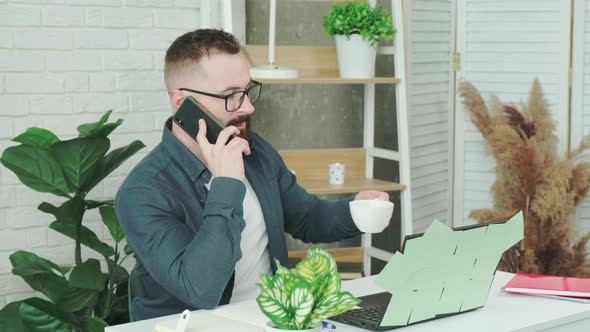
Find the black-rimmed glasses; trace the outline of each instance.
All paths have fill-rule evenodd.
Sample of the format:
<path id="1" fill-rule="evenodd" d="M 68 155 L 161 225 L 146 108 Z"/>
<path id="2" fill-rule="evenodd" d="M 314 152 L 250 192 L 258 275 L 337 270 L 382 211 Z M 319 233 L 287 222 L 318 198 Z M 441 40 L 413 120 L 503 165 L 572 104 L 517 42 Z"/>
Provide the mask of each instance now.
<path id="1" fill-rule="evenodd" d="M 262 83 L 252 80 L 249 85 L 246 89 L 241 91 L 237 91 L 227 95 L 223 95 L 215 94 L 210 93 L 186 88 L 181 88 L 178 90 L 191 92 L 208 96 L 225 100 L 225 108 L 227 112 L 233 112 L 240 108 L 246 96 L 248 96 L 250 103 L 253 104 L 259 99 L 261 92 Z"/>

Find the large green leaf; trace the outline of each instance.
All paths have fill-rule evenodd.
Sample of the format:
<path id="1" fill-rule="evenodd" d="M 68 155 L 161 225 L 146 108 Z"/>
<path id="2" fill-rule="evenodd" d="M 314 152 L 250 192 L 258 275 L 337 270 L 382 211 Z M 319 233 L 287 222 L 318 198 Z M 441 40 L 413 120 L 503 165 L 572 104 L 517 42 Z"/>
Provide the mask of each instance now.
<path id="1" fill-rule="evenodd" d="M 320 245 L 315 245 L 308 249 L 307 255 L 307 259 L 308 258 L 314 255 L 322 255 L 327 257 L 330 261 L 330 271 L 331 273 L 337 271 L 337 266 L 335 260 L 332 255 L 328 252 Z"/>
<path id="2" fill-rule="evenodd" d="M 107 244 L 99 240 L 95 233 L 86 227 L 80 224 L 80 242 L 89 248 L 94 250 L 106 257 L 114 256 L 114 249 Z M 76 233 L 76 226 L 55 221 L 49 227 L 54 230 L 62 234 L 75 240 L 79 237 Z"/>
<path id="3" fill-rule="evenodd" d="M 283 267 L 279 267 L 276 272 L 272 280 L 274 287 L 278 288 L 287 294 L 291 294 L 294 287 L 299 284 L 307 284 L 305 280 L 299 276 L 291 272 L 290 270 Z"/>
<path id="4" fill-rule="evenodd" d="M 257 298 L 257 302 L 260 308 L 263 312 L 277 327 L 291 329 L 296 328 L 295 324 L 292 321 L 292 312 L 289 311 L 289 299 L 288 295 L 278 288 L 270 288 L 261 291 L 260 295 Z"/>
<path id="5" fill-rule="evenodd" d="M 60 196 L 69 197 L 68 193 L 70 192 L 66 179 L 58 163 L 49 151 L 44 149 L 26 145 L 19 145 L 21 146 L 10 147 L 5 150 L 0 159 L 1 163 L 16 174 L 22 183 L 35 191 L 52 193 Z"/>
<path id="6" fill-rule="evenodd" d="M 90 317 L 88 321 L 88 332 L 103 332 L 108 325 L 106 322 L 99 318 L 95 317 Z"/>
<path id="7" fill-rule="evenodd" d="M 5 332 L 28 332 L 28 331 L 19 315 L 19 308 L 23 301 L 18 301 L 7 304 L 0 312 L 0 331 Z"/>
<path id="8" fill-rule="evenodd" d="M 95 304 L 98 297 L 98 292 L 89 290 L 69 287 L 67 280 L 62 276 L 52 273 L 38 273 L 33 275 L 20 275 L 25 282 L 33 289 L 42 293 L 59 307 L 62 311 L 71 312 L 77 311 Z"/>
<path id="9" fill-rule="evenodd" d="M 121 242 L 124 238 L 125 235 L 123 230 L 120 225 L 113 206 L 106 205 L 99 207 L 100 214 L 103 222 L 107 227 L 114 241 L 117 243 Z"/>
<path id="10" fill-rule="evenodd" d="M 114 205 L 114 200 L 95 201 L 96 200 L 86 200 L 86 204 L 89 210 L 90 209 L 94 209 L 100 207 L 104 205 Z"/>
<path id="11" fill-rule="evenodd" d="M 80 327 L 78 322 L 73 314 L 60 310 L 60 308 L 51 302 L 37 298 L 31 298 L 23 301 L 19 308 L 19 315 L 23 322 L 29 329 L 31 331 L 40 332 L 45 331 L 50 332 L 57 331 L 62 332 L 79 331 Z"/>
<path id="12" fill-rule="evenodd" d="M 310 283 L 314 283 L 316 279 L 319 279 L 330 273 L 330 260 L 326 256 L 317 254 L 318 255 L 313 255 L 298 263 L 296 267 L 297 274 Z"/>
<path id="13" fill-rule="evenodd" d="M 112 278 L 113 282 L 117 285 L 119 285 L 129 280 L 129 274 L 127 270 L 123 267 L 119 265 L 115 264 L 115 263 L 112 259 L 108 258 L 107 259 L 107 265 L 108 263 L 110 269 L 113 273 L 113 277 Z"/>
<path id="14" fill-rule="evenodd" d="M 88 180 L 92 176 L 95 163 L 103 157 L 110 147 L 110 141 L 105 137 L 88 137 L 86 138 L 77 138 L 70 140 L 59 142 L 51 146 L 51 153 L 58 161 L 65 175 L 67 180 L 71 187 L 77 190 L 83 186 Z"/>
<path id="15" fill-rule="evenodd" d="M 19 135 L 13 139 L 13 141 L 39 148 L 48 149 L 51 145 L 60 141 L 56 135 L 50 131 L 42 128 L 33 127 L 27 129 L 26 132 Z"/>
<path id="16" fill-rule="evenodd" d="M 120 119 L 114 122 L 110 123 L 106 123 L 112 111 L 112 109 L 103 115 L 98 122 L 93 123 L 83 124 L 78 127 L 79 137 L 101 136 L 106 137 L 119 126 L 124 122 Z"/>
<path id="17" fill-rule="evenodd" d="M 312 284 L 310 288 L 314 297 L 314 301 L 317 303 L 321 302 L 324 299 L 332 294 L 339 293 L 341 285 L 340 275 L 336 272 L 333 272 L 318 279 Z"/>
<path id="18" fill-rule="evenodd" d="M 72 271 L 69 277 L 69 286 L 75 288 L 91 289 L 94 290 L 101 291 L 105 288 L 106 278 L 102 272 L 101 273 L 100 262 L 97 260 L 91 258 L 81 264 L 76 266 Z"/>
<path id="19" fill-rule="evenodd" d="M 41 292 L 53 301 L 59 300 L 62 295 L 62 291 L 67 291 L 67 284 L 64 277 L 56 274 L 54 269 L 59 270 L 59 266 L 30 252 L 18 251 L 9 256 L 13 268 L 12 272 L 25 280 L 33 289 Z"/>
<path id="20" fill-rule="evenodd" d="M 78 125 L 77 129 L 79 133 L 79 137 L 87 137 L 92 135 L 105 124 L 108 120 L 113 110 L 109 110 L 100 118 L 98 122 L 84 124 Z"/>
<path id="21" fill-rule="evenodd" d="M 261 290 L 263 290 L 269 288 L 273 288 L 274 286 L 273 280 L 272 279 L 268 274 L 264 273 L 260 273 L 260 275 L 261 283 L 259 283 L 257 284 Z"/>
<path id="22" fill-rule="evenodd" d="M 78 311 L 85 308 L 92 307 L 96 304 L 98 297 L 98 292 L 92 290 L 73 288 L 69 288 L 70 291 L 63 296 L 57 301 L 54 302 L 60 309 L 69 312 L 73 312 Z"/>
<path id="23" fill-rule="evenodd" d="M 133 254 L 133 250 L 127 243 L 124 248 L 124 252 L 126 255 L 130 255 Z"/>
<path id="24" fill-rule="evenodd" d="M 146 146 L 141 141 L 137 140 L 123 147 L 113 150 L 110 152 L 96 164 L 95 169 L 92 176 L 87 183 L 86 182 L 80 190 L 84 192 L 88 192 L 108 175 L 117 168 L 126 160 Z"/>
<path id="25" fill-rule="evenodd" d="M 309 327 L 305 325 L 309 321 L 308 317 L 311 313 L 314 307 L 314 299 L 312 293 L 306 288 L 298 287 L 294 289 L 289 298 L 290 307 L 292 308 L 293 312 L 293 319 L 297 328 L 300 329 L 305 329 Z"/>
<path id="26" fill-rule="evenodd" d="M 56 264 L 33 253 L 24 251 L 17 251 L 11 254 L 9 258 L 13 267 L 12 272 L 14 274 L 22 277 L 48 273 L 52 274 L 56 271 L 61 272 L 61 268 Z"/>
<path id="27" fill-rule="evenodd" d="M 73 269 L 73 266 L 60 266 L 60 270 L 63 275 L 67 274 L 67 273 Z"/>
<path id="28" fill-rule="evenodd" d="M 320 322 L 321 320 L 337 315 L 346 311 L 360 303 L 360 300 L 354 297 L 351 293 L 347 292 L 341 292 L 330 295 L 316 305 L 311 315 L 309 325 L 312 326 Z"/>
<path id="29" fill-rule="evenodd" d="M 93 136 L 102 136 L 107 137 L 111 133 L 124 122 L 121 118 L 116 121 L 111 123 L 108 123 L 97 129 L 91 132 L 92 137 Z"/>
<path id="30" fill-rule="evenodd" d="M 46 202 L 41 203 L 38 207 L 40 211 L 54 215 L 58 221 L 64 223 L 72 225 L 76 225 L 81 224 L 83 216 L 85 212 L 86 205 L 85 201 L 78 196 L 73 197 L 58 207 Z"/>

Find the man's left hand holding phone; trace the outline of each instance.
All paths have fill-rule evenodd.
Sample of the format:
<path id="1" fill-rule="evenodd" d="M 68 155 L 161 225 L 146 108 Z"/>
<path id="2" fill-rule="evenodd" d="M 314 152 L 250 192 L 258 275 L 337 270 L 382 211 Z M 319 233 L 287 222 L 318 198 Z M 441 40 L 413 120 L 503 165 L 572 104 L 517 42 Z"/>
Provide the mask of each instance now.
<path id="1" fill-rule="evenodd" d="M 174 115 L 174 120 L 186 133 L 197 141 L 205 164 L 214 177 L 229 177 L 244 181 L 245 177 L 243 155 L 251 155 L 249 143 L 244 139 L 237 136 L 240 132 L 235 126 L 230 126 L 223 128 L 222 124 L 200 104 L 193 97 L 188 96 Z"/>

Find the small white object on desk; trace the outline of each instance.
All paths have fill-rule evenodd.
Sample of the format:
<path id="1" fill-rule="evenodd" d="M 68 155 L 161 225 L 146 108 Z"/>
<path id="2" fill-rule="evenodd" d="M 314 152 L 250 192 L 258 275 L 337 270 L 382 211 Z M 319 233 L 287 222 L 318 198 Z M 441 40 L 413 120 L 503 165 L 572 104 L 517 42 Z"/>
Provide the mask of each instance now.
<path id="1" fill-rule="evenodd" d="M 187 310 L 184 310 L 181 314 L 179 319 L 176 325 L 175 332 L 185 332 L 189 322 L 191 314 L 191 311 Z"/>

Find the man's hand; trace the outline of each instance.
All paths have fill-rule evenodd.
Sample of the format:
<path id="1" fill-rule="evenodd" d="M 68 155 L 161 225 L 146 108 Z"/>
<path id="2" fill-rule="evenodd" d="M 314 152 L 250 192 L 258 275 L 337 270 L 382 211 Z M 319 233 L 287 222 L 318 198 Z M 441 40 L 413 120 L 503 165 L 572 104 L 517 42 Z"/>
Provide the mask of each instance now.
<path id="1" fill-rule="evenodd" d="M 370 191 L 364 191 L 360 192 L 355 196 L 354 200 L 383 200 L 388 201 L 389 199 L 389 194 L 385 192 L 373 190 L 368 190 Z"/>
<path id="2" fill-rule="evenodd" d="M 235 137 L 226 145 L 228 140 L 231 135 L 236 135 L 240 133 L 239 129 L 233 126 L 228 126 L 221 131 L 214 145 L 209 142 L 206 137 L 206 123 L 203 119 L 199 119 L 199 130 L 196 139 L 199 145 L 203 155 L 205 164 L 211 172 L 213 177 L 229 177 L 244 181 L 245 177 L 243 155 L 250 155 L 251 151 L 247 141 L 239 137 Z"/>

